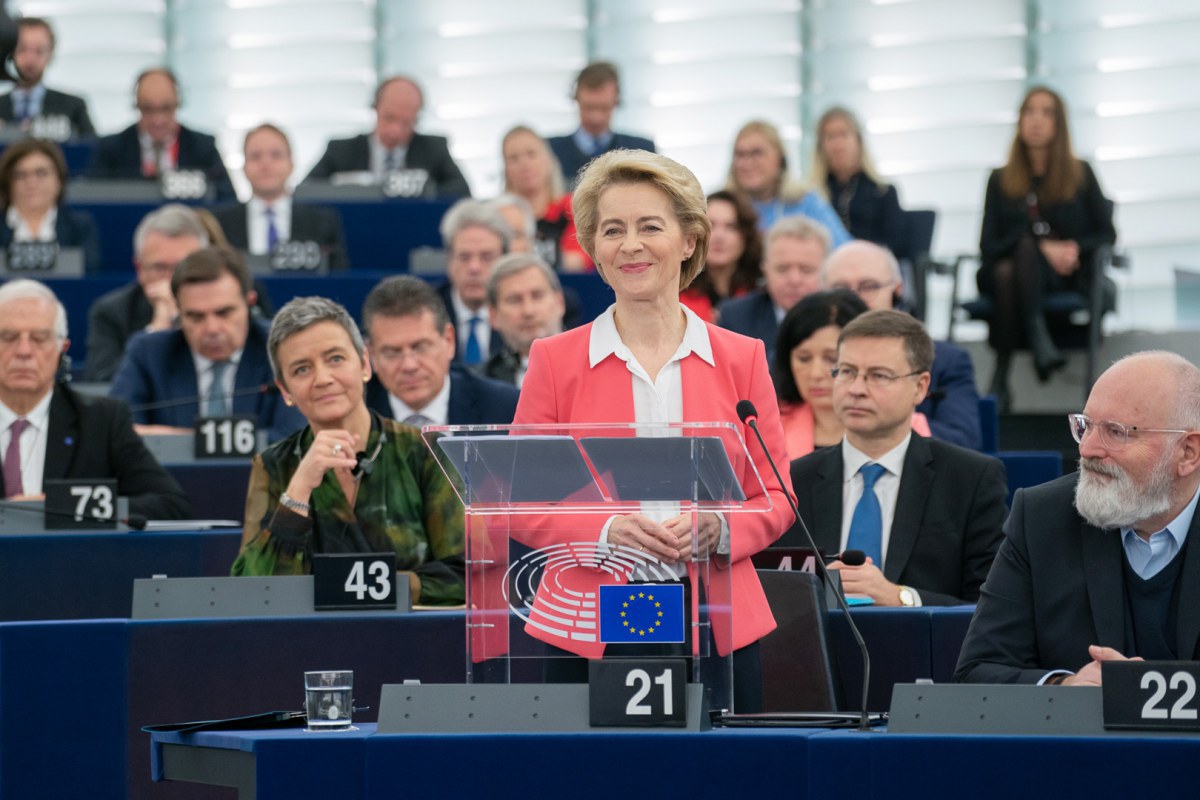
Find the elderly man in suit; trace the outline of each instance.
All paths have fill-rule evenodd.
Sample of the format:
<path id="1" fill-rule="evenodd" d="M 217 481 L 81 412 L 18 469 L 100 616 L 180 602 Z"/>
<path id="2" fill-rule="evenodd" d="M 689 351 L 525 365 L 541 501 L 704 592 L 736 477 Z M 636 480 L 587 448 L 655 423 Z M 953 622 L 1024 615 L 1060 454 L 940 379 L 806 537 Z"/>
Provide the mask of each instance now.
<path id="1" fill-rule="evenodd" d="M 601 154 L 615 149 L 638 149 L 656 152 L 653 140 L 629 134 L 616 132 L 611 129 L 613 114 L 620 100 L 619 74 L 615 66 L 608 62 L 593 62 L 584 67 L 575 80 L 574 97 L 579 112 L 579 128 L 572 134 L 548 138 L 547 143 L 561 166 L 565 183 L 569 186 L 574 184 L 579 173 L 592 159 Z"/>
<path id="2" fill-rule="evenodd" d="M 831 248 L 830 234 L 823 224 L 802 216 L 791 216 L 780 219 L 768 231 L 764 245 L 762 268 L 766 288 L 745 296 L 730 299 L 719 306 L 718 322 L 722 327 L 764 341 L 768 362 L 773 361 L 778 327 L 784 316 L 802 298 L 819 290 L 821 265 Z"/>
<path id="3" fill-rule="evenodd" d="M 93 137 L 95 133 L 85 99 L 46 87 L 43 82 L 45 72 L 53 58 L 56 41 L 54 31 L 47 20 L 36 17 L 23 17 L 17 20 L 18 40 L 13 59 L 17 74 L 16 85 L 12 92 L 0 98 L 0 120 L 26 128 L 37 118 L 61 117 L 68 121 L 70 138 Z"/>
<path id="4" fill-rule="evenodd" d="M 440 232 L 447 255 L 447 280 L 436 289 L 445 305 L 456 334 L 453 359 L 471 367 L 485 363 L 491 354 L 503 348 L 503 340 L 492 324 L 487 298 L 487 286 L 494 262 L 509 251 L 511 229 L 506 220 L 492 203 L 467 199 L 453 205 L 442 218 Z"/>
<path id="5" fill-rule="evenodd" d="M 416 126 L 424 104 L 423 91 L 412 78 L 397 76 L 383 81 L 376 90 L 373 105 L 377 117 L 374 131 L 350 138 L 330 141 L 325 152 L 304 180 L 329 179 L 337 173 L 350 172 L 371 172 L 380 180 L 386 173 L 396 170 L 423 170 L 429 175 L 422 194 L 429 196 L 454 197 L 470 197 L 469 186 L 460 169 L 450 154 L 446 138 L 416 132 Z"/>
<path id="6" fill-rule="evenodd" d="M 176 116 L 180 104 L 178 80 L 170 69 L 159 67 L 142 71 L 135 83 L 135 104 L 139 114 L 138 121 L 119 133 L 103 137 L 97 142 L 87 177 L 105 180 L 157 179 L 169 170 L 196 171 L 203 173 L 218 202 L 236 201 L 236 194 L 216 144 L 214 136 L 196 131 L 180 124 Z"/>
<path id="7" fill-rule="evenodd" d="M 1103 661 L 1138 657 L 1150 660 L 1200 660 L 1200 549 L 1191 537 L 1200 535 L 1196 513 L 1200 482 L 1200 370 L 1177 354 L 1155 351 L 1132 354 L 1112 365 L 1095 383 L 1082 414 L 1069 415 L 1069 424 L 1079 447 L 1079 471 L 1040 486 L 1018 490 L 1005 529 L 1005 538 L 985 583 L 959 659 L 955 680 L 972 683 L 1099 685 Z"/>
<path id="8" fill-rule="evenodd" d="M 3 457 L 4 497 L 12 500 L 43 499 L 44 481 L 56 479 L 116 479 L 118 495 L 130 497 L 130 513 L 153 519 L 181 519 L 190 516 L 188 503 L 176 481 L 162 469 L 133 430 L 128 409 L 122 401 L 78 394 L 65 383 L 56 383 L 60 357 L 68 347 L 66 310 L 47 286 L 31 280 L 15 280 L 0 286 L 0 453 Z"/>
<path id="9" fill-rule="evenodd" d="M 934 347 L 922 324 L 910 315 L 892 310 L 869 311 L 847 324 L 840 333 L 833 389 L 833 407 L 846 432 L 840 445 L 819 450 L 792 463 L 791 474 L 801 516 L 819 547 L 829 554 L 852 549 L 867 553 L 866 564 L 851 567 L 836 561 L 846 592 L 866 595 L 882 606 L 947 605 L 974 602 L 1000 543 L 1005 512 L 1006 482 L 1003 464 L 995 458 L 934 439 L 913 435 L 910 419 L 929 389 Z M 779 542 L 801 543 L 796 527 Z"/>
<path id="10" fill-rule="evenodd" d="M 111 394 L 130 403 L 140 433 L 190 433 L 197 417 L 252 416 L 273 442 L 284 437 L 305 425 L 302 415 L 285 405 L 276 390 L 266 348 L 268 326 L 252 318 L 250 310 L 256 299 L 250 275 L 240 253 L 225 247 L 207 247 L 189 255 L 173 273 L 170 286 L 179 310 L 180 328 L 136 336 L 129 344 L 111 387 Z"/>
<path id="11" fill-rule="evenodd" d="M 374 374 L 367 388 L 367 405 L 382 415 L 413 425 L 510 424 L 515 412 L 519 392 L 512 385 L 480 376 L 453 361 L 455 334 L 444 304 L 436 291 L 423 281 L 411 276 L 399 276 L 386 279 L 373 288 L 364 302 L 362 317 Z"/>
<path id="12" fill-rule="evenodd" d="M 269 255 L 282 242 L 314 242 L 327 258 L 331 271 L 348 267 L 340 217 L 335 210 L 317 206 L 295 203 L 288 185 L 293 169 L 291 145 L 285 131 L 274 125 L 265 122 L 247 132 L 244 141 L 244 171 L 253 193 L 248 203 L 239 203 L 217 209 L 214 213 L 232 247 L 253 255 Z"/>

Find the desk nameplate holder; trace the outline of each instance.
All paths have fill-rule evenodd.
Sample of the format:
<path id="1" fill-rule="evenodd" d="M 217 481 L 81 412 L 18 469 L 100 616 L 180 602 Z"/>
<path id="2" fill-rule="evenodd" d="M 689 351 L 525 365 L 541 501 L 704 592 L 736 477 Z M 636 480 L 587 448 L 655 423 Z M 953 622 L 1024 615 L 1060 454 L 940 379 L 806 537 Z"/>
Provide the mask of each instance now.
<path id="1" fill-rule="evenodd" d="M 180 619 L 225 617 L 229 618 L 295 616 L 315 617 L 349 613 L 357 614 L 406 613 L 411 611 L 409 576 L 405 573 L 396 573 L 396 594 L 397 604 L 395 609 L 367 609 L 351 612 L 318 611 L 314 609 L 313 576 L 276 576 L 202 577 L 135 579 L 133 588 L 132 619 Z"/>
<path id="2" fill-rule="evenodd" d="M 46 528 L 42 501 L 22 501 L 19 508 L 12 504 L 0 507 L 0 535 L 37 535 L 49 533 L 56 535 L 73 535 L 94 533 L 96 531 L 51 529 Z M 116 513 L 118 521 L 115 529 L 111 528 L 104 530 L 108 533 L 130 532 L 130 528 L 119 520 L 129 518 L 129 498 L 117 496 Z"/>
<path id="3" fill-rule="evenodd" d="M 182 464 L 209 463 L 220 459 L 206 458 L 201 459 L 196 457 L 196 437 L 194 433 L 169 434 L 152 434 L 143 436 L 142 440 L 146 447 L 160 464 Z M 264 430 L 256 430 L 255 452 L 260 452 L 266 448 L 268 432 Z M 248 464 L 253 455 L 239 456 L 230 456 L 221 458 L 232 461 L 243 461 Z"/>
<path id="4" fill-rule="evenodd" d="M 1098 687 L 957 684 L 895 684 L 889 714 L 888 733 L 961 735 L 1124 736 L 1165 735 L 1160 731 L 1106 730 L 1103 726 L 1102 689 Z M 1197 737 L 1200 733 L 1170 732 L 1166 735 Z"/>
<path id="5" fill-rule="evenodd" d="M 704 707 L 703 686 L 693 683 L 686 685 L 687 727 L 655 728 L 591 727 L 589 723 L 589 684 L 509 684 L 386 684 L 382 686 L 377 729 L 379 733 L 487 733 L 636 732 L 641 733 L 698 731 L 710 729 L 710 718 Z"/>

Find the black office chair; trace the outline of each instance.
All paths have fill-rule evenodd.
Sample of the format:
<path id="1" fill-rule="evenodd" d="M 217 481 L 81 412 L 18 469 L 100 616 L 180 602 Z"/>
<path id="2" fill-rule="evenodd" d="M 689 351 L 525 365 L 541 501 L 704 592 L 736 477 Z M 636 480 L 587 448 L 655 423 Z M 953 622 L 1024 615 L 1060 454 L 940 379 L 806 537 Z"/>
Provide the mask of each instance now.
<path id="1" fill-rule="evenodd" d="M 931 268 L 931 251 L 936 221 L 936 210 L 904 210 L 903 214 L 905 223 L 906 242 L 902 250 L 894 254 L 899 262 L 904 283 L 904 292 L 901 300 L 906 310 L 919 319 L 924 320 L 926 316 L 927 304 L 927 275 Z"/>
<path id="2" fill-rule="evenodd" d="M 1129 258 L 1112 246 L 1105 245 L 1098 248 L 1093 255 L 1092 273 L 1095 277 L 1087 293 L 1072 291 L 1049 292 L 1044 297 L 1044 307 L 1051 336 L 1060 349 L 1086 350 L 1086 363 L 1083 395 L 1085 404 L 1097 374 L 1097 359 L 1103 335 L 1103 316 L 1116 310 L 1117 287 L 1110 275 L 1110 268 L 1129 268 Z M 951 307 L 947 338 L 953 342 L 956 318 L 960 310 L 968 319 L 990 321 L 993 311 L 992 299 L 985 296 L 966 301 L 959 300 L 960 268 L 963 263 L 980 259 L 977 254 L 959 255 L 952 263 L 937 263 L 927 259 L 926 264 L 934 273 L 952 275 Z M 1109 200 L 1110 214 L 1113 206 Z"/>
<path id="3" fill-rule="evenodd" d="M 763 681 L 763 711 L 837 711 L 836 685 L 826 633 L 823 587 L 818 576 L 806 572 L 778 570 L 757 570 L 758 574 L 778 627 L 760 641 Z"/>

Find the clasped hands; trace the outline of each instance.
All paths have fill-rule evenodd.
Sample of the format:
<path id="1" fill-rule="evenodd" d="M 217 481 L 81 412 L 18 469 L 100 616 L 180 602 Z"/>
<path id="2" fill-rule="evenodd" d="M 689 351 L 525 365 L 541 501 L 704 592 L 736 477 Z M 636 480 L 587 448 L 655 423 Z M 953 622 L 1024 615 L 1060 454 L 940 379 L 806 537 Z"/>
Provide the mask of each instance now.
<path id="1" fill-rule="evenodd" d="M 689 562 L 693 560 L 692 543 L 693 532 L 690 514 L 679 514 L 659 523 L 640 513 L 616 516 L 608 529 L 607 541 L 609 545 L 622 546 L 646 553 L 665 563 Z M 705 557 L 712 553 L 719 543 L 722 526 L 720 518 L 714 513 L 706 512 L 698 515 L 697 549 L 700 556 Z"/>
<path id="2" fill-rule="evenodd" d="M 1080 252 L 1078 243 L 1071 240 L 1040 239 L 1038 243 L 1040 249 L 1047 262 L 1056 273 L 1064 277 L 1068 277 L 1080 268 L 1079 256 Z"/>
<path id="3" fill-rule="evenodd" d="M 1101 673 L 1101 664 L 1106 661 L 1145 660 L 1139 657 L 1129 658 L 1112 648 L 1095 645 L 1091 645 L 1088 652 L 1093 660 L 1080 669 L 1073 675 L 1068 676 L 1062 680 L 1061 685 L 1102 686 Z"/>

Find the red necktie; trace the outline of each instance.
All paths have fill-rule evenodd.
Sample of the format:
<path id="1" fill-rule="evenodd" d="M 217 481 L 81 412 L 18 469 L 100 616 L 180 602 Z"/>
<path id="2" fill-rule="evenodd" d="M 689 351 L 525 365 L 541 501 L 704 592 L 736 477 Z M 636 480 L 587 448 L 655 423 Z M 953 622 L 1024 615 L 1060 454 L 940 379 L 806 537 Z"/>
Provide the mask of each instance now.
<path id="1" fill-rule="evenodd" d="M 5 498 L 24 494 L 21 470 L 20 437 L 24 430 L 32 424 L 27 419 L 17 419 L 10 426 L 11 438 L 5 452 L 3 463 L 3 475 L 5 490 Z"/>

